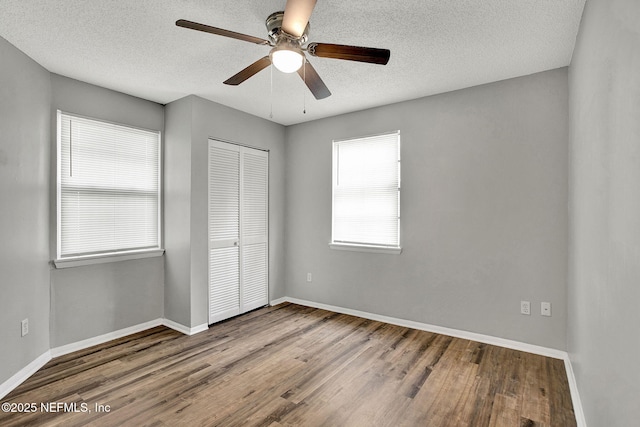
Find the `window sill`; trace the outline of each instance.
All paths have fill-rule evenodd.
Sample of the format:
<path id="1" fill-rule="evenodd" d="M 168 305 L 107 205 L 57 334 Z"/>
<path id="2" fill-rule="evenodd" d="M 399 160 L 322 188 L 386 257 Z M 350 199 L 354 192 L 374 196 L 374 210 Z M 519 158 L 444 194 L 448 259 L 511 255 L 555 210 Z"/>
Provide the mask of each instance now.
<path id="1" fill-rule="evenodd" d="M 346 244 L 340 243 L 329 243 L 329 248 L 336 250 L 352 251 L 361 252 L 379 253 L 388 254 L 393 254 L 397 255 L 402 253 L 402 248 L 400 247 L 396 248 L 388 247 L 370 246 L 366 245 Z"/>
<path id="2" fill-rule="evenodd" d="M 141 259 L 162 256 L 164 253 L 164 249 L 154 249 L 152 250 L 136 251 L 107 254 L 92 255 L 72 257 L 54 260 L 53 263 L 57 269 L 84 266 L 89 265 L 115 262 L 128 260 Z"/>

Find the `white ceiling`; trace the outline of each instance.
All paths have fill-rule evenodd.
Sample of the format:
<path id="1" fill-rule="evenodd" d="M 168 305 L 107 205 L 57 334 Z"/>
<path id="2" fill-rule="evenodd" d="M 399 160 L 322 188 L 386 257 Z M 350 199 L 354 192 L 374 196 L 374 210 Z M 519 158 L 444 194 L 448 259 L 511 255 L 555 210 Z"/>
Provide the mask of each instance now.
<path id="1" fill-rule="evenodd" d="M 312 57 L 308 57 L 333 95 L 323 100 L 315 100 L 296 73 L 286 75 L 273 69 L 273 93 L 271 89 L 271 71 L 269 67 L 238 86 L 227 86 L 221 82 L 268 53 L 267 47 L 177 27 L 174 22 L 181 18 L 266 39 L 265 18 L 271 13 L 283 9 L 287 0 L 94 0 L 0 0 L 0 35 L 52 72 L 164 104 L 191 94 L 267 119 L 273 107 L 273 121 L 287 125 L 520 76 L 569 65 L 585 0 L 319 0 L 311 17 L 310 41 L 391 49 L 391 58 L 387 66 Z"/>

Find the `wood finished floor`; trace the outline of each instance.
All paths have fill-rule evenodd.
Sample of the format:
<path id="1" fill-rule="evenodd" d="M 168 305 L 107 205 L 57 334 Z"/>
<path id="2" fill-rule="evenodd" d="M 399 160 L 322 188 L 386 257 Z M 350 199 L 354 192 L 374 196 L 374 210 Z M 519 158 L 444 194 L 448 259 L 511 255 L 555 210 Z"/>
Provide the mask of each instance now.
<path id="1" fill-rule="evenodd" d="M 190 338 L 163 326 L 53 359 L 1 402 L 35 403 L 39 409 L 34 413 L 0 413 L 0 426 L 179 426 L 471 426 L 550 426 L 569 427 L 576 426 L 564 364 L 559 360 L 475 342 L 291 304 L 261 309 L 216 325 Z M 52 402 L 76 403 L 78 411 L 84 407 L 92 412 L 42 412 L 39 405 Z M 110 405 L 110 412 L 95 412 L 96 405 Z"/>

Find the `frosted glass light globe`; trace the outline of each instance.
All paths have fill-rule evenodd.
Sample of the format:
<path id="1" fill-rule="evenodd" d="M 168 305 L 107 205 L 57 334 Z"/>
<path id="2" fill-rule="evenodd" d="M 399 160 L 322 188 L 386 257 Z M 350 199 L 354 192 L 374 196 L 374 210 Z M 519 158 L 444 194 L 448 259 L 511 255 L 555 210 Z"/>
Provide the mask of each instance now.
<path id="1" fill-rule="evenodd" d="M 274 49 L 271 53 L 271 59 L 275 67 L 279 70 L 284 73 L 292 73 L 300 69 L 303 63 L 303 58 L 302 54 L 293 50 L 283 49 Z"/>

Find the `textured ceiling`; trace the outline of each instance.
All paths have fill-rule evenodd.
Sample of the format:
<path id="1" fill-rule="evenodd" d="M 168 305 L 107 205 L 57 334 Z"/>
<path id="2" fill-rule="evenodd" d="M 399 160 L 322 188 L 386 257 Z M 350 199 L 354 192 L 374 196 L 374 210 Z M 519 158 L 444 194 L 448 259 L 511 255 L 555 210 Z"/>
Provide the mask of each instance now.
<path id="1" fill-rule="evenodd" d="M 267 47 L 177 27 L 175 21 L 182 18 L 266 39 L 265 18 L 272 12 L 284 9 L 285 0 L 118 0 L 98 1 L 76 0 L 0 0 L 0 35 L 52 72 L 164 104 L 191 94 L 267 119 L 273 109 L 273 121 L 287 125 L 566 66 L 570 63 L 585 0 L 353 0 L 349 1 L 319 0 L 311 17 L 309 41 L 386 48 L 391 50 L 391 58 L 387 66 L 312 57 L 308 58 L 331 91 L 332 97 L 316 101 L 297 74 L 286 75 L 269 67 L 237 87 L 221 84 L 224 80 L 269 52 Z"/>

